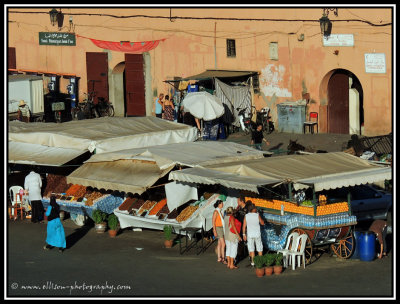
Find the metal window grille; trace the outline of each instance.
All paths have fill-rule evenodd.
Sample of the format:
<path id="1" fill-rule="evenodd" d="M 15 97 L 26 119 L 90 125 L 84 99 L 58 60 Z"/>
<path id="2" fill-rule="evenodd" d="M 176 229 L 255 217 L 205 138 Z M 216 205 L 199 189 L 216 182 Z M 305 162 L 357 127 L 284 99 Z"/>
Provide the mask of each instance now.
<path id="1" fill-rule="evenodd" d="M 236 57 L 236 53 L 235 40 L 233 39 L 227 39 L 227 57 Z"/>

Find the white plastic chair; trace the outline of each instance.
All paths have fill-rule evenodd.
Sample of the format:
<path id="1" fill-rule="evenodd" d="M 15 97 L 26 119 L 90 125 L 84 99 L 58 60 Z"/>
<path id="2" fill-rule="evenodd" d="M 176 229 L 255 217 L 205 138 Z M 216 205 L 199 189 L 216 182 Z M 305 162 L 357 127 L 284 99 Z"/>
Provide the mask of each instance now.
<path id="1" fill-rule="evenodd" d="M 296 259 L 295 259 L 297 255 L 298 268 L 299 267 L 301 266 L 301 261 L 300 259 L 302 256 L 303 260 L 303 265 L 305 269 L 305 247 L 307 242 L 307 238 L 308 238 L 307 234 L 301 234 L 298 238 L 298 242 L 297 246 L 294 247 L 294 250 L 289 251 L 288 254 L 289 261 L 292 265 L 292 269 L 295 270 Z M 300 243 L 300 247 L 299 249 L 299 245 Z"/>
<path id="2" fill-rule="evenodd" d="M 277 251 L 277 253 L 282 253 L 283 255 L 283 262 L 285 269 L 288 265 L 288 254 L 294 247 L 295 249 L 294 245 L 296 242 L 298 246 L 297 238 L 298 240 L 299 235 L 297 232 L 293 232 L 288 236 L 287 241 L 285 248 Z"/>
<path id="3" fill-rule="evenodd" d="M 19 186 L 11 186 L 9 189 L 10 200 L 11 202 L 12 207 L 9 213 L 10 218 L 12 217 L 16 218 L 19 210 L 21 213 L 21 218 L 23 217 L 22 212 L 23 214 L 22 201 L 20 194 L 20 190 L 23 190 L 23 187 Z"/>

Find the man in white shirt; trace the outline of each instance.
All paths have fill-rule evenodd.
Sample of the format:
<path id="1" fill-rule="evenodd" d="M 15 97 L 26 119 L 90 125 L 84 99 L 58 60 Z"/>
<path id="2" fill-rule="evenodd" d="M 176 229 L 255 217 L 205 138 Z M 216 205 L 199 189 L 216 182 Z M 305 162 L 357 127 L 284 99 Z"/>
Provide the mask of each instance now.
<path id="1" fill-rule="evenodd" d="M 24 187 L 25 191 L 27 191 L 32 210 L 32 216 L 31 221 L 34 223 L 42 221 L 44 217 L 43 212 L 44 214 L 44 209 L 42 203 L 41 189 L 42 185 L 42 181 L 40 175 L 32 170 L 25 178 Z"/>
<path id="2" fill-rule="evenodd" d="M 263 254 L 263 246 L 261 236 L 261 229 L 260 225 L 264 225 L 264 221 L 258 213 L 256 207 L 253 205 L 249 206 L 249 211 L 246 215 L 243 222 L 243 237 L 245 241 L 247 241 L 248 248 L 249 254 L 251 258 L 251 265 L 254 266 L 255 248 L 260 256 Z"/>

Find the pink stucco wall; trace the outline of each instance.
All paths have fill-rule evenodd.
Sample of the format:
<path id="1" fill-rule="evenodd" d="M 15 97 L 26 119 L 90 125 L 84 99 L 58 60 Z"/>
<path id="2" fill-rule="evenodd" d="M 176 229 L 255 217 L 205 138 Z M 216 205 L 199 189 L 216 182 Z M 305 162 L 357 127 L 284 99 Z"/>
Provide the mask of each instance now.
<path id="1" fill-rule="evenodd" d="M 295 101 L 302 98 L 302 92 L 307 91 L 312 101 L 311 108 L 320 112 L 320 131 L 326 133 L 326 76 L 335 69 L 345 69 L 356 75 L 362 85 L 364 96 L 365 135 L 377 135 L 389 133 L 392 129 L 392 26 L 373 26 L 392 22 L 392 8 L 339 8 L 337 17 L 331 11 L 328 17 L 333 21 L 332 34 L 354 34 L 354 47 L 323 47 L 318 19 L 322 16 L 322 8 L 183 8 L 154 8 L 150 9 L 134 8 L 61 8 L 65 15 L 63 32 L 72 31 L 81 36 L 108 41 L 142 41 L 165 39 L 156 49 L 150 51 L 151 79 L 152 94 L 169 91 L 171 87 L 163 80 L 191 76 L 209 69 L 259 71 L 261 94 L 254 96 L 257 108 L 267 105 L 271 107 L 273 116 L 276 121 L 276 104 L 288 100 Z M 52 8 L 8 8 L 8 46 L 16 48 L 17 68 L 75 74 L 81 77 L 80 95 L 87 91 L 85 52 L 108 52 L 109 73 L 124 60 L 124 53 L 99 49 L 90 40 L 78 37 L 75 47 L 39 46 L 37 33 L 58 31 L 57 27 L 52 27 L 47 13 Z M 364 53 L 384 53 L 386 60 L 386 74 L 365 73 Z M 132 15 L 192 17 L 192 19 L 132 18 L 115 18 L 109 15 L 124 16 Z M 226 39 L 236 39 L 236 58 L 230 58 L 226 56 Z M 278 42 L 278 60 L 270 60 L 269 55 L 269 42 Z M 218 18 L 238 18 L 255 19 L 246 21 L 232 20 L 195 20 L 203 17 Z M 375 25 L 357 21 L 339 21 L 353 19 L 366 20 Z M 73 28 L 69 27 L 69 15 L 73 18 Z M 262 18 L 282 21 L 255 21 Z M 92 14 L 104 14 L 99 17 Z M 84 13 L 93 15 L 78 15 Z"/>

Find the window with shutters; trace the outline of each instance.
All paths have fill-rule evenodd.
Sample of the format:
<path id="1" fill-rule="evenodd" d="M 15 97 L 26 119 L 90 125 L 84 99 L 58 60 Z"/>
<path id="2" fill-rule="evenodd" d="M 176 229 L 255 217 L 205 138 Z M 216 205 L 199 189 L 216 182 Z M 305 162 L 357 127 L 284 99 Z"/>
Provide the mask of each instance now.
<path id="1" fill-rule="evenodd" d="M 233 39 L 227 39 L 227 57 L 236 57 L 236 53 L 235 40 Z"/>

